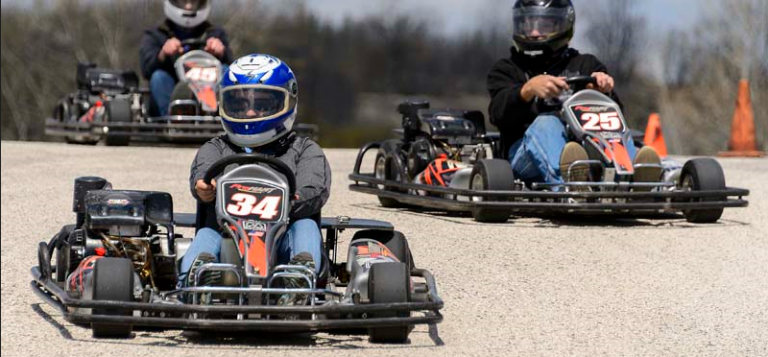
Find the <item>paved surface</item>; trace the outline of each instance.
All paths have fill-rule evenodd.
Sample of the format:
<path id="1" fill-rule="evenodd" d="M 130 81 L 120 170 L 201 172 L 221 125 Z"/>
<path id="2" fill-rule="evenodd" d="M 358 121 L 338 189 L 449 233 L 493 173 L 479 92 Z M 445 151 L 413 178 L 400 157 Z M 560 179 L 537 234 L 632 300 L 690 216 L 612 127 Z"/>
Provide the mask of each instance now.
<path id="1" fill-rule="evenodd" d="M 680 219 L 655 220 L 583 221 L 522 218 L 503 225 L 478 225 L 469 218 L 379 208 L 376 198 L 347 191 L 347 174 L 352 170 L 355 150 L 326 150 L 335 173 L 332 197 L 323 214 L 330 216 L 342 214 L 391 221 L 408 236 L 417 264 L 433 271 L 446 304 L 444 323 L 439 325 L 439 339 L 431 337 L 426 327 L 415 329 L 408 346 L 371 346 L 365 336 L 329 335 L 202 336 L 194 333 L 140 331 L 128 340 L 92 340 L 89 330 L 66 323 L 56 311 L 41 302 L 29 289 L 29 268 L 36 263 L 36 243 L 47 239 L 63 225 L 72 223 L 71 202 L 73 179 L 83 175 L 99 175 L 111 180 L 116 188 L 171 191 L 178 211 L 193 211 L 193 201 L 187 190 L 188 167 L 196 151 L 189 149 L 133 147 L 129 148 L 86 147 L 55 144 L 2 142 L 2 355 L 7 356 L 37 355 L 56 356 L 165 356 L 214 355 L 349 356 L 517 356 L 767 356 L 768 348 L 768 160 L 723 160 L 729 185 L 752 189 L 749 208 L 729 210 L 718 225 L 691 225 Z"/>

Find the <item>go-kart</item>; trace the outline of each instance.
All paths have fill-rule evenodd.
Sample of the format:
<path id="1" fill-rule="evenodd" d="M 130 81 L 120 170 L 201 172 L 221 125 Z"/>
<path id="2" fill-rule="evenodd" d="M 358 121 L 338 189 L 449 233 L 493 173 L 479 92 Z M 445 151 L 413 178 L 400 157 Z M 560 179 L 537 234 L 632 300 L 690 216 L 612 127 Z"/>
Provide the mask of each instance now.
<path id="1" fill-rule="evenodd" d="M 175 142 L 202 142 L 224 133 L 218 115 L 218 85 L 222 72 L 222 63 L 217 58 L 201 49 L 205 46 L 205 39 L 196 38 L 182 41 L 185 53 L 174 60 L 174 68 L 179 81 L 172 93 L 167 116 L 151 116 L 151 103 L 148 89 L 139 88 L 139 79 L 135 72 L 97 68 L 96 64 L 79 64 L 77 74 L 78 92 L 71 94 L 59 102 L 53 112 L 53 117 L 46 120 L 46 135 L 63 137 L 69 143 L 96 144 L 103 138 L 108 146 L 127 146 L 132 139 L 157 139 Z M 315 138 L 318 130 L 316 125 L 299 124 L 294 127 L 299 135 Z"/>
<path id="2" fill-rule="evenodd" d="M 440 323 L 443 304 L 437 292 L 434 278 L 429 271 L 415 267 L 406 238 L 389 223 L 344 217 L 317 219 L 324 232 L 324 258 L 320 274 L 302 265 L 278 265 L 276 261 L 277 246 L 287 228 L 296 182 L 290 168 L 278 160 L 251 154 L 240 154 L 220 160 L 205 175 L 207 183 L 217 177 L 216 217 L 224 236 L 219 262 L 198 266 L 191 285 L 178 284 L 178 264 L 192 241 L 176 233 L 176 227 L 198 227 L 209 218 L 198 209 L 198 215 L 173 213 L 172 197 L 167 193 L 113 190 L 105 178 L 85 177 L 76 179 L 73 210 L 77 213 L 76 224 L 66 226 L 48 242 L 39 243 L 38 266 L 32 268 L 32 289 L 47 302 L 61 311 L 65 319 L 76 324 L 91 326 L 95 337 L 126 337 L 134 328 L 147 327 L 167 329 L 221 330 L 225 331 L 256 330 L 299 332 L 330 330 L 366 330 L 373 342 L 405 343 L 414 325 Z M 339 234 L 348 229 L 357 230 L 346 251 L 346 263 L 337 256 Z M 279 297 L 300 294 L 309 300 L 305 305 L 277 305 Z M 284 278 L 296 278 L 306 282 L 305 287 L 288 288 Z M 204 277 L 212 273 L 222 275 L 213 283 Z"/>
<path id="3" fill-rule="evenodd" d="M 589 180 L 560 183 L 525 182 L 515 178 L 511 165 L 502 154 L 498 134 L 486 133 L 482 114 L 476 111 L 432 110 L 427 102 L 405 102 L 398 109 L 403 118 L 402 138 L 366 144 L 359 151 L 353 172 L 350 177 L 350 190 L 376 195 L 383 207 L 400 207 L 411 206 L 455 212 L 471 212 L 474 219 L 480 222 L 505 222 L 513 214 L 576 214 L 580 215 L 655 216 L 682 213 L 688 221 L 696 223 L 711 223 L 719 220 L 725 207 L 747 207 L 748 190 L 726 187 L 722 168 L 717 161 L 707 158 L 691 159 L 683 165 L 665 159 L 664 164 L 632 163 L 626 149 L 629 141 L 635 141 L 619 106 L 607 96 L 586 87 L 596 83 L 594 78 L 585 76 L 565 79 L 571 88 L 553 102 L 569 133 L 570 140 L 580 143 L 588 153 L 590 159 L 575 161 L 562 176 L 569 176 L 572 170 L 580 168 L 589 171 Z M 366 153 L 376 151 L 373 172 L 360 173 Z M 650 170 L 659 174 L 650 182 L 635 182 L 635 172 Z"/>

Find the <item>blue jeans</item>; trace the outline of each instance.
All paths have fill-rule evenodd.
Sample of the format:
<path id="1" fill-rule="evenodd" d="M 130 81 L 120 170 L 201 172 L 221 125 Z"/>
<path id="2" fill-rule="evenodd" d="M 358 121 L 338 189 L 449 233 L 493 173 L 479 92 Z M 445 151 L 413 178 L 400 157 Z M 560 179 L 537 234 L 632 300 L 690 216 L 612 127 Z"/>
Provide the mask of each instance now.
<path id="1" fill-rule="evenodd" d="M 515 177 L 527 182 L 564 183 L 559 168 L 561 154 L 568 141 L 568 134 L 565 126 L 558 116 L 551 114 L 543 114 L 535 119 L 522 138 L 512 145 L 509 152 L 509 156 Z M 631 140 L 627 145 L 627 149 L 630 159 L 634 159 L 636 151 L 634 144 Z"/>
<path id="2" fill-rule="evenodd" d="M 322 260 L 322 236 L 316 221 L 309 219 L 302 219 L 292 223 L 283 237 L 278 240 L 277 247 L 277 264 L 287 264 L 293 256 L 303 252 L 307 252 L 311 254 L 315 263 L 316 274 L 320 272 Z M 206 252 L 214 256 L 218 261 L 221 251 L 222 235 L 215 230 L 208 228 L 203 228 L 198 231 L 192 243 L 182 259 L 179 274 L 179 281 L 185 281 L 192 264 L 199 254 Z"/>
<path id="3" fill-rule="evenodd" d="M 159 116 L 163 116 L 168 115 L 168 111 L 171 99 L 172 93 L 176 84 L 175 78 L 167 72 L 163 70 L 156 70 L 152 75 L 150 79 L 150 89 L 152 98 L 157 106 Z"/>

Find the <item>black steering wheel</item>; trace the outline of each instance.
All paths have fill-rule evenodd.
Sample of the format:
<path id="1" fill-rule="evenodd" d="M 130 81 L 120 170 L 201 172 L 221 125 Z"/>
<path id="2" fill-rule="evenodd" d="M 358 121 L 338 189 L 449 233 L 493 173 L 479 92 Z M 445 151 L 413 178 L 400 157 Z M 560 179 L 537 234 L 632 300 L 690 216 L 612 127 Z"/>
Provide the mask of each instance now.
<path id="1" fill-rule="evenodd" d="M 241 165 L 250 164 L 264 164 L 270 166 L 270 167 L 286 177 L 289 185 L 289 197 L 294 197 L 296 189 L 296 179 L 294 174 L 290 167 L 283 162 L 275 158 L 266 156 L 261 154 L 238 154 L 229 156 L 216 161 L 206 172 L 203 180 L 208 185 L 210 185 L 212 180 L 223 172 L 228 165 L 237 164 Z"/>
<path id="2" fill-rule="evenodd" d="M 188 52 L 190 50 L 196 49 L 200 49 L 204 48 L 207 42 L 208 41 L 204 38 L 190 38 L 192 39 L 188 39 L 181 41 L 181 45 L 185 48 L 185 52 Z"/>
<path id="3" fill-rule="evenodd" d="M 597 78 L 590 76 L 576 76 L 574 77 L 570 77 L 565 79 L 565 81 L 574 91 L 578 91 L 586 89 L 589 84 L 597 86 Z"/>

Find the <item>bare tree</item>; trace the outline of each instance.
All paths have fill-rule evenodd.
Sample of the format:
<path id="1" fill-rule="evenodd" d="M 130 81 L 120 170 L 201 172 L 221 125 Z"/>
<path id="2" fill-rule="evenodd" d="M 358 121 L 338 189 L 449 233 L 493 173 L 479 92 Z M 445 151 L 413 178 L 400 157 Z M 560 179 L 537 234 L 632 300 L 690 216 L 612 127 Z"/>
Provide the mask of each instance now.
<path id="1" fill-rule="evenodd" d="M 768 106 L 758 104 L 768 100 L 768 83 L 766 79 L 767 53 L 766 35 L 768 24 L 768 4 L 763 0 L 723 0 L 709 2 L 704 8 L 709 9 L 690 32 L 682 36 L 677 33 L 672 35 L 682 40 L 669 39 L 665 51 L 666 73 L 679 75 L 665 77 L 662 99 L 663 117 L 667 118 L 666 127 L 673 135 L 672 150 L 680 153 L 711 154 L 724 149 L 730 132 L 730 122 L 733 112 L 738 80 L 750 79 L 753 99 L 758 141 L 765 143 L 768 124 Z"/>

